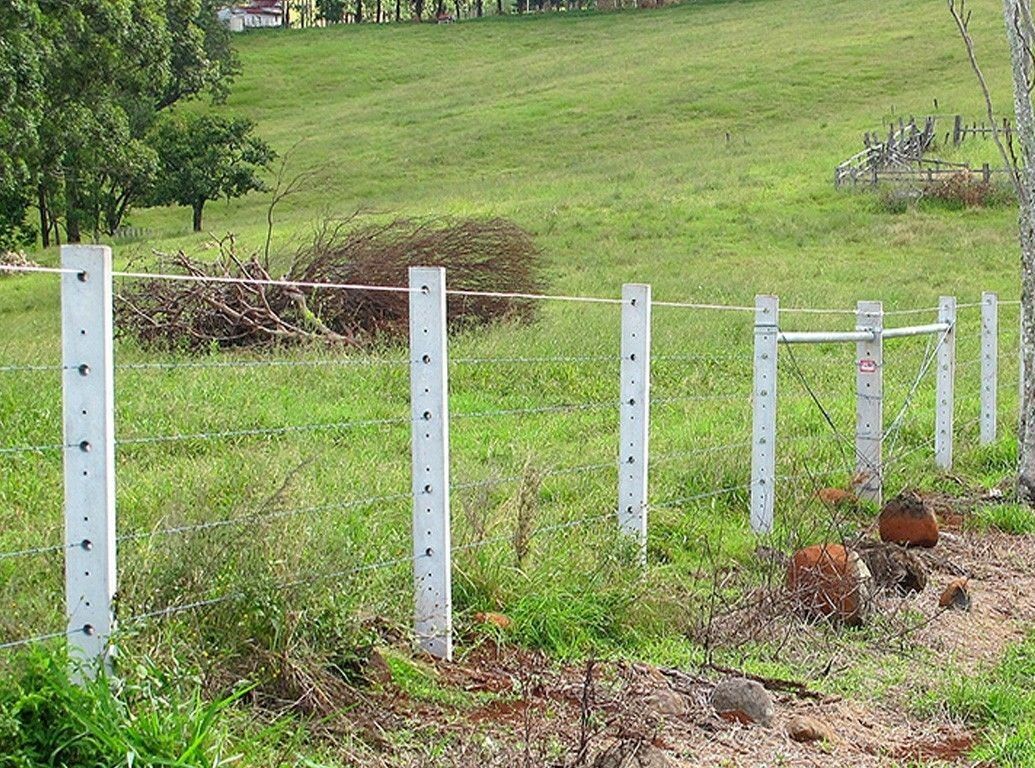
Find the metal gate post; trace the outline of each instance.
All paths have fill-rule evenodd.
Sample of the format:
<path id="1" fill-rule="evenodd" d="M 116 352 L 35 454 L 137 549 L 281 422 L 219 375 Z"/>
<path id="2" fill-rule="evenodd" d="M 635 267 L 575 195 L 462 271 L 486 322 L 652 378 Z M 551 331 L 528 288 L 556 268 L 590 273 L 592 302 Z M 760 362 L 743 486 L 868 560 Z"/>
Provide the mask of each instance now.
<path id="1" fill-rule="evenodd" d="M 644 284 L 625 284 L 622 289 L 621 348 L 619 483 L 618 516 L 620 529 L 635 538 L 638 543 L 640 564 L 646 564 L 649 435 L 651 302 L 651 286 Z"/>
<path id="2" fill-rule="evenodd" d="M 756 296 L 753 391 L 753 421 L 750 520 L 752 529 L 757 533 L 768 533 L 772 530 L 774 518 L 775 494 L 777 372 L 778 316 L 778 297 L 769 295 Z"/>
<path id="3" fill-rule="evenodd" d="M 447 383 L 446 277 L 444 268 L 411 267 L 409 271 L 410 353 L 412 440 L 413 564 L 415 599 L 415 634 L 419 647 L 433 656 L 448 660 L 452 657 L 451 549 L 450 514 L 448 390 Z"/>
<path id="4" fill-rule="evenodd" d="M 980 402 L 980 445 L 988 445 L 995 441 L 997 433 L 998 348 L 998 303 L 997 294 L 993 292 L 986 292 L 982 294 L 981 315 L 982 322 L 981 331 L 981 379 Z"/>
<path id="5" fill-rule="evenodd" d="M 856 471 L 854 480 L 855 492 L 859 498 L 880 504 L 882 499 L 883 384 L 883 312 L 882 303 L 878 301 L 858 301 L 857 306 L 857 330 L 873 331 L 873 339 L 857 342 L 856 379 Z"/>
<path id="6" fill-rule="evenodd" d="M 954 386 L 956 362 L 956 298 L 942 296 L 939 302 L 939 322 L 950 325 L 938 350 L 937 363 L 936 392 L 935 448 L 935 463 L 938 468 L 946 470 L 951 469 L 953 457 L 954 403 Z"/>
<path id="7" fill-rule="evenodd" d="M 113 605 L 117 579 L 116 556 L 112 251 L 109 247 L 69 245 L 61 247 L 62 268 L 78 271 L 61 275 L 64 451 L 65 572 L 68 643 L 73 678 L 78 682 L 110 670 L 114 652 L 110 639 L 115 627 Z"/>

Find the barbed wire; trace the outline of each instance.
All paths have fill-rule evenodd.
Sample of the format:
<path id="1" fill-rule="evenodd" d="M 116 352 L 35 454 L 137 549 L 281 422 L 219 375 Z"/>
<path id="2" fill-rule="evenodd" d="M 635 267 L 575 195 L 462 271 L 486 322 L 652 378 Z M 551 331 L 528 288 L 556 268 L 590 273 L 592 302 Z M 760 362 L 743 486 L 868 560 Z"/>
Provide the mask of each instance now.
<path id="1" fill-rule="evenodd" d="M 80 629 L 75 629 L 41 634 L 0 643 L 0 650 L 11 649 L 40 643 L 55 639 L 67 637 L 71 635 L 83 631 Z"/>
<path id="2" fill-rule="evenodd" d="M 0 447 L 0 455 L 6 455 L 22 453 L 40 453 L 54 451 L 59 451 L 69 447 L 74 447 L 64 444 L 44 444 L 40 445 L 28 445 Z"/>
<path id="3" fill-rule="evenodd" d="M 533 407 L 482 411 L 474 411 L 450 413 L 450 419 L 479 418 L 500 415 L 518 415 L 548 413 L 581 411 L 605 409 L 618 409 L 619 403 L 615 401 L 610 402 L 597 402 L 570 404 L 563 404 Z"/>
<path id="4" fill-rule="evenodd" d="M 36 556 L 46 554 L 50 554 L 67 551 L 81 546 L 81 544 L 77 543 L 75 544 L 53 545 L 40 546 L 8 551 L 0 552 L 0 560 L 7 559 Z"/>
<path id="5" fill-rule="evenodd" d="M 342 359 L 286 360 L 202 361 L 160 361 L 156 362 L 116 364 L 115 370 L 146 370 L 199 369 L 248 368 L 257 367 L 308 367 L 331 366 L 356 366 L 371 367 L 381 365 L 392 365 L 409 366 L 413 361 L 393 358 L 377 359 Z"/>
<path id="6" fill-rule="evenodd" d="M 9 364 L 7 365 L 0 365 L 0 373 L 40 372 L 55 372 L 74 369 L 72 366 L 56 365 L 31 365 Z"/>
<path id="7" fill-rule="evenodd" d="M 282 518 L 328 511 L 363 507 L 382 502 L 412 498 L 412 492 L 382 495 L 312 506 L 278 510 L 242 515 L 235 517 L 197 523 L 191 523 L 148 531 L 137 531 L 119 535 L 116 540 L 121 543 L 171 535 L 180 535 L 240 525 L 260 523 Z"/>
<path id="8" fill-rule="evenodd" d="M 181 433 L 122 438 L 116 439 L 116 445 L 126 446 L 200 440 L 226 439 L 240 437 L 250 437 L 320 431 L 341 431 L 376 426 L 397 425 L 411 423 L 412 419 L 400 417 L 377 419 L 367 419 L 339 422 L 329 422 L 266 428 L 258 428 L 209 432 Z"/>

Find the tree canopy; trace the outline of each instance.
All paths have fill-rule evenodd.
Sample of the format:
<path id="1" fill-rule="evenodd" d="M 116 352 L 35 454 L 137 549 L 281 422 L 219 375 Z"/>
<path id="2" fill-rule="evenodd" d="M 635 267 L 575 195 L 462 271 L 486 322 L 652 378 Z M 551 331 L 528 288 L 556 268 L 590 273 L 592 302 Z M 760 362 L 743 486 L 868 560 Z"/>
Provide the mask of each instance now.
<path id="1" fill-rule="evenodd" d="M 26 218 L 31 205 L 37 207 L 44 245 L 61 222 L 70 241 L 78 241 L 83 230 L 114 232 L 131 206 L 152 183 L 159 166 L 157 155 L 147 138 L 161 112 L 182 101 L 206 94 L 218 99 L 224 96 L 238 66 L 226 30 L 217 20 L 214 0 L 0 0 L 0 245 L 11 245 L 34 233 Z"/>

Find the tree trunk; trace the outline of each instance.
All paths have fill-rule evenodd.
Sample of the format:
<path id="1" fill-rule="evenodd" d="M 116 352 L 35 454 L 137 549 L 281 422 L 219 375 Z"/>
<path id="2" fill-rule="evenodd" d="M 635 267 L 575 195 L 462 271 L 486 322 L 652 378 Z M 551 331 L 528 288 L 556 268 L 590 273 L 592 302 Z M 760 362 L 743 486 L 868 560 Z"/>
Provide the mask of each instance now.
<path id="1" fill-rule="evenodd" d="M 206 201 L 203 200 L 196 202 L 192 205 L 193 214 L 193 232 L 202 232 L 202 215 L 205 202 Z"/>
<path id="2" fill-rule="evenodd" d="M 363 19 L 363 5 L 362 0 L 356 0 L 355 7 L 355 23 L 362 23 Z"/>
<path id="3" fill-rule="evenodd" d="M 397 23 L 401 21 L 401 0 L 395 0 L 395 20 Z"/>
<path id="4" fill-rule="evenodd" d="M 73 244 L 82 242 L 79 224 L 79 213 L 77 209 L 79 203 L 74 172 L 70 172 L 66 174 L 65 193 L 65 203 L 66 215 L 65 219 L 66 237 L 67 242 Z"/>
<path id="5" fill-rule="evenodd" d="M 484 8 L 483 7 L 483 0 L 476 0 L 476 17 L 480 19 L 483 15 Z"/>
<path id="6" fill-rule="evenodd" d="M 497 14 L 499 15 L 503 15 L 504 11 L 503 6 L 503 0 L 497 0 Z"/>
<path id="7" fill-rule="evenodd" d="M 1021 325 L 1023 376 L 1023 398 L 1020 409 L 1019 430 L 1020 451 L 1017 488 L 1020 499 L 1030 504 L 1035 504 L 1035 118 L 1028 84 L 1031 76 L 1030 46 L 1035 42 L 1031 38 L 1031 17 L 1023 11 L 1024 0 L 1004 0 L 1004 17 L 1011 61 L 1016 119 L 1016 136 L 1020 145 L 1019 234 L 1021 254 Z"/>
<path id="8" fill-rule="evenodd" d="M 45 187 L 41 182 L 37 187 L 38 201 L 38 205 L 40 217 L 40 227 L 42 247 L 47 249 L 50 245 L 50 224 L 47 205 Z"/>

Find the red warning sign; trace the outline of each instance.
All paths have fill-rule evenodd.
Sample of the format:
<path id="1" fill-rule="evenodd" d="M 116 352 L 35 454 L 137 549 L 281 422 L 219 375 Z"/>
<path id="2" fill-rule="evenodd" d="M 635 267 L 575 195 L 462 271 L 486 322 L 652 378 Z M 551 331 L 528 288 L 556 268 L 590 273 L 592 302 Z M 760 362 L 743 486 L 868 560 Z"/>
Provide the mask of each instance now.
<path id="1" fill-rule="evenodd" d="M 868 358 L 858 360 L 858 366 L 859 372 L 867 374 L 871 373 L 875 373 L 877 369 L 877 365 L 876 361 Z"/>

